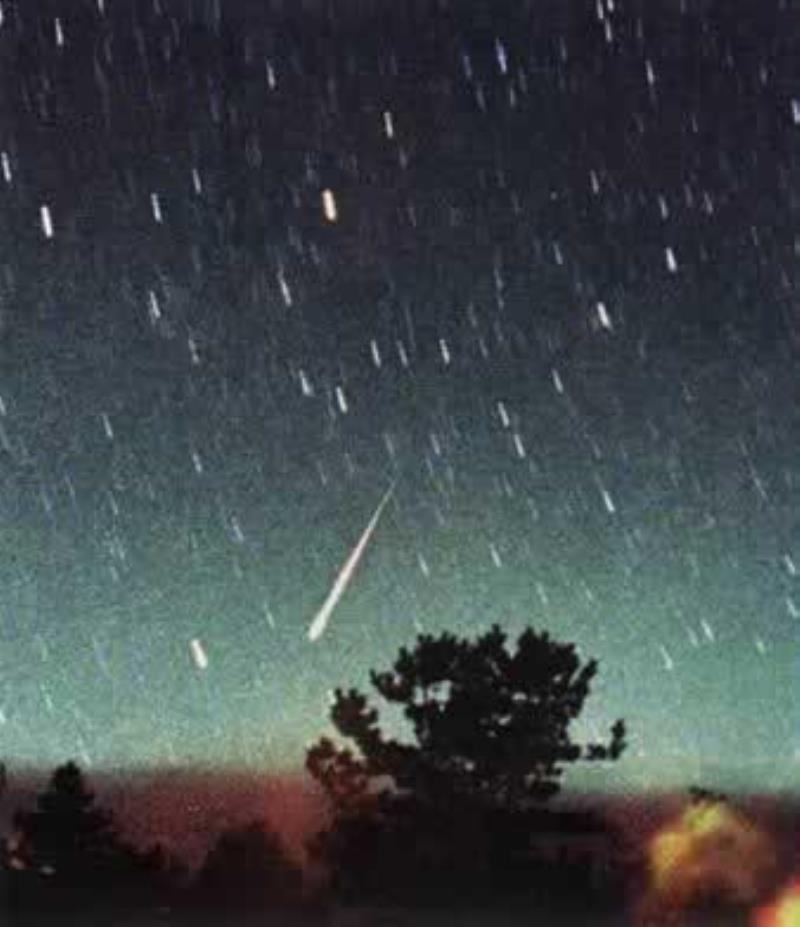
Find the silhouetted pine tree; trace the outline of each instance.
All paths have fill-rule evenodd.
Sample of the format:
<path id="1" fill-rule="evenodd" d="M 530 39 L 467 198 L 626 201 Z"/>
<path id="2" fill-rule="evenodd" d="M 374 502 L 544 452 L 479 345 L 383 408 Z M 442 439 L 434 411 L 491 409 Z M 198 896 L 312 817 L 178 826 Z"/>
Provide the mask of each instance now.
<path id="1" fill-rule="evenodd" d="M 10 872 L 14 905 L 19 910 L 28 908 L 87 909 L 141 904 L 148 895 L 150 877 L 142 857 L 119 838 L 110 812 L 96 806 L 93 793 L 88 789 L 81 771 L 73 761 L 55 769 L 47 788 L 38 796 L 35 810 L 18 811 L 13 818 L 16 831 L 12 839 Z"/>
<path id="2" fill-rule="evenodd" d="M 413 651 L 402 648 L 391 671 L 370 673 L 372 684 L 386 701 L 400 705 L 417 741 L 408 745 L 385 736 L 378 725 L 378 713 L 358 690 L 336 690 L 330 717 L 341 736 L 354 742 L 358 753 L 323 738 L 307 752 L 306 767 L 324 789 L 332 805 L 335 823 L 312 843 L 312 850 L 329 864 L 336 889 L 343 894 L 406 897 L 413 891 L 428 898 L 477 891 L 488 873 L 510 868 L 515 853 L 523 852 L 536 810 L 559 791 L 565 765 L 580 761 L 616 760 L 625 748 L 625 725 L 621 720 L 612 725 L 609 743 L 575 744 L 569 725 L 579 716 L 598 668 L 595 659 L 582 664 L 573 644 L 560 643 L 529 628 L 520 635 L 515 653 L 506 649 L 506 635 L 496 626 L 473 642 L 450 635 L 420 635 Z"/>

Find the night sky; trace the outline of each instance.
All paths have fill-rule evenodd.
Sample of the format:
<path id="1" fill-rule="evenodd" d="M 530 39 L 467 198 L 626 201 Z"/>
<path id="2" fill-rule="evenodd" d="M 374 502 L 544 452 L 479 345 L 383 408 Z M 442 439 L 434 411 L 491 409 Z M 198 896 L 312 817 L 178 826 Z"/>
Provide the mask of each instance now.
<path id="1" fill-rule="evenodd" d="M 284 0 L 2 0 L 0 19 L 0 738 L 9 767 L 50 766 L 75 756 L 90 772 L 125 766 L 301 769 L 305 746 L 326 731 L 331 688 L 368 685 L 369 668 L 386 668 L 420 630 L 472 636 L 499 622 L 514 638 L 528 624 L 572 642 L 601 665 L 578 735 L 602 737 L 615 717 L 627 718 L 631 747 L 625 760 L 571 779 L 599 789 L 694 781 L 767 790 L 800 785 L 800 389 L 800 20 L 792 0 Z M 352 581 L 318 641 L 306 634 L 341 568 L 391 484 L 395 484 Z"/>

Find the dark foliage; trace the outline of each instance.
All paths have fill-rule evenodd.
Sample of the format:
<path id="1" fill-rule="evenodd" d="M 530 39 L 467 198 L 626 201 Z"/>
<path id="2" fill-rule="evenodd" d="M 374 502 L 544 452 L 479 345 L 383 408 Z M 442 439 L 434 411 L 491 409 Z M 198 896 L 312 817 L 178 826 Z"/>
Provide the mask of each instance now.
<path id="1" fill-rule="evenodd" d="M 291 904 L 299 901 L 302 889 L 301 871 L 288 857 L 278 836 L 260 822 L 255 822 L 224 832 L 210 851 L 195 881 L 193 896 L 195 903 L 204 908 L 260 909 Z"/>
<path id="2" fill-rule="evenodd" d="M 94 794 L 87 788 L 82 772 L 75 763 L 69 762 L 55 770 L 48 786 L 38 797 L 35 810 L 18 811 L 14 817 L 15 832 L 8 847 L 6 864 L 9 907 L 19 916 L 28 913 L 156 906 L 169 897 L 177 868 L 159 848 L 140 854 L 120 838 L 110 814 L 95 805 Z"/>
<path id="3" fill-rule="evenodd" d="M 386 737 L 378 725 L 378 713 L 357 690 L 336 691 L 331 717 L 339 733 L 356 744 L 357 752 L 322 738 L 307 754 L 306 766 L 324 789 L 332 805 L 334 824 L 314 841 L 310 849 L 328 865 L 335 893 L 350 899 L 425 901 L 474 898 L 495 891 L 501 876 L 510 894 L 514 881 L 531 883 L 530 839 L 536 833 L 538 808 L 559 791 L 565 765 L 579 761 L 616 760 L 625 748 L 625 723 L 614 723 L 609 743 L 574 744 L 569 725 L 579 716 L 598 668 L 594 659 L 582 664 L 573 645 L 552 641 L 547 634 L 528 629 L 519 636 L 516 652 L 506 650 L 506 635 L 496 626 L 473 642 L 445 634 L 437 638 L 421 634 L 413 651 L 402 648 L 392 670 L 371 673 L 372 684 L 386 701 L 400 705 L 417 741 L 409 745 Z"/>

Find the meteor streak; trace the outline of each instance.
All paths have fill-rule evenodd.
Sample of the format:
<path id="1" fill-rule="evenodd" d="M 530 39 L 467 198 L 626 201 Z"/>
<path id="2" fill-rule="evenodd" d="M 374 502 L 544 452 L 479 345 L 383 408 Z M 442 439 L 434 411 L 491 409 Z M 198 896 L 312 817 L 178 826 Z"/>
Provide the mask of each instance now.
<path id="1" fill-rule="evenodd" d="M 331 615 L 349 584 L 367 545 L 377 525 L 383 510 L 389 499 L 394 489 L 394 481 L 382 498 L 359 540 L 342 567 L 325 601 L 310 625 L 307 634 L 309 641 L 313 642 L 320 638 L 326 628 Z"/>

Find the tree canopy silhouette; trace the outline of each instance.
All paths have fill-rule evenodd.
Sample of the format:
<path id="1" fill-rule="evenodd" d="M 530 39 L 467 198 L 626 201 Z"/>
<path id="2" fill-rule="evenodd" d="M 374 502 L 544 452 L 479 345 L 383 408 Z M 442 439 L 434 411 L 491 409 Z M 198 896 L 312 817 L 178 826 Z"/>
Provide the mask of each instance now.
<path id="1" fill-rule="evenodd" d="M 598 668 L 595 659 L 582 665 L 574 645 L 556 642 L 546 634 L 527 629 L 519 637 L 516 654 L 505 649 L 506 635 L 497 625 L 474 642 L 444 633 L 439 638 L 421 634 L 413 651 L 402 648 L 392 670 L 369 674 L 373 685 L 385 700 L 404 706 L 403 715 L 412 724 L 417 744 L 403 744 L 385 737 L 378 726 L 378 713 L 357 690 L 336 690 L 330 718 L 341 735 L 354 741 L 361 755 L 357 759 L 350 750 L 337 748 L 329 738 L 323 738 L 307 752 L 307 767 L 339 808 L 357 803 L 377 777 L 390 776 L 398 789 L 432 793 L 438 787 L 513 809 L 524 808 L 557 794 L 565 763 L 617 759 L 625 748 L 625 725 L 621 719 L 612 726 L 609 744 L 592 743 L 582 746 L 572 742 L 569 727 L 581 712 Z"/>
<path id="2" fill-rule="evenodd" d="M 96 806 L 94 795 L 87 786 L 80 768 L 73 762 L 68 762 L 55 770 L 46 789 L 38 796 L 35 810 L 18 811 L 14 816 L 15 834 L 12 840 L 12 868 L 16 879 L 15 904 L 19 906 L 62 906 L 72 904 L 87 907 L 99 907 L 123 903 L 144 894 L 151 874 L 145 860 L 120 838 L 110 813 Z"/>
<path id="3" fill-rule="evenodd" d="M 236 827 L 222 833 L 208 854 L 197 876 L 195 887 L 196 899 L 204 906 L 218 906 L 244 908 L 258 908 L 298 901 L 301 890 L 301 871 L 287 855 L 279 837 L 262 822 L 255 821 L 240 827 Z"/>
<path id="4" fill-rule="evenodd" d="M 617 760 L 625 748 L 625 725 L 621 719 L 612 724 L 608 743 L 575 744 L 569 729 L 582 710 L 598 668 L 596 660 L 582 661 L 573 644 L 556 642 L 546 633 L 527 629 L 519 636 L 515 652 L 506 648 L 506 634 L 496 625 L 473 641 L 445 633 L 437 637 L 421 634 L 413 650 L 402 648 L 391 670 L 370 673 L 372 685 L 387 702 L 401 706 L 416 743 L 402 743 L 381 731 L 378 712 L 358 690 L 336 690 L 330 716 L 340 736 L 353 742 L 356 750 L 323 737 L 307 752 L 306 767 L 325 791 L 333 807 L 334 825 L 311 847 L 335 868 L 360 868 L 358 878 L 376 870 L 375 857 L 382 852 L 401 853 L 404 842 L 411 846 L 425 871 L 431 871 L 434 858 L 455 874 L 457 856 L 462 853 L 478 866 L 478 847 L 490 820 L 508 848 L 510 829 L 523 830 L 532 813 L 559 791 L 565 766 L 579 761 Z M 396 859 L 387 869 L 400 871 Z"/>
<path id="5" fill-rule="evenodd" d="M 69 762 L 57 768 L 52 775 L 49 785 L 38 797 L 36 810 L 16 812 L 14 819 L 19 839 L 18 856 L 24 860 L 26 867 L 57 872 L 71 871 L 89 866 L 102 867 L 119 852 L 119 844 L 110 814 L 94 805 L 94 794 L 87 788 L 82 772 L 75 763 Z"/>

